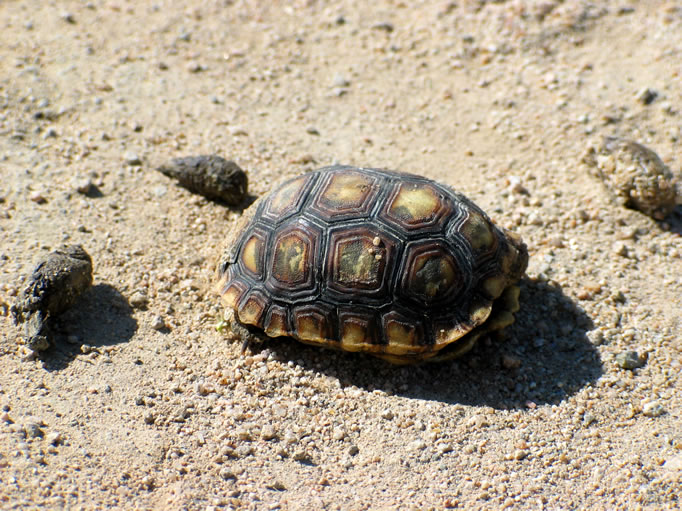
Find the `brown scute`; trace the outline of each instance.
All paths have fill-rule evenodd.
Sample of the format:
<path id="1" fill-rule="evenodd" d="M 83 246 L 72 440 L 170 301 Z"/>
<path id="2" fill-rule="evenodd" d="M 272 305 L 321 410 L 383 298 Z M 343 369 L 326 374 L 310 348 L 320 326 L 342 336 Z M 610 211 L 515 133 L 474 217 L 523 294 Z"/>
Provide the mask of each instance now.
<path id="1" fill-rule="evenodd" d="M 507 277 L 502 274 L 497 274 L 490 277 L 483 281 L 481 288 L 488 298 L 493 299 L 497 299 L 501 295 L 505 288 L 507 281 Z"/>
<path id="2" fill-rule="evenodd" d="M 224 291 L 221 296 L 221 301 L 226 307 L 237 310 L 239 303 L 246 292 L 247 288 L 245 284 L 241 282 L 233 280 L 225 285 Z"/>
<path id="3" fill-rule="evenodd" d="M 294 333 L 299 340 L 318 344 L 332 342 L 334 341 L 331 334 L 331 315 L 329 311 L 316 305 L 297 306 L 293 310 L 293 316 L 295 332 Z"/>
<path id="4" fill-rule="evenodd" d="M 261 327 L 263 326 L 262 319 L 268 305 L 266 297 L 259 291 L 253 291 L 243 300 L 238 310 L 238 318 L 241 323 Z"/>
<path id="5" fill-rule="evenodd" d="M 241 257 L 244 267 L 260 279 L 263 275 L 263 258 L 265 250 L 264 244 L 264 240 L 255 234 L 254 233 L 244 244 Z"/>
<path id="6" fill-rule="evenodd" d="M 267 336 L 274 337 L 287 336 L 291 334 L 291 329 L 289 325 L 287 310 L 285 307 L 273 304 L 270 309 L 265 322 L 264 330 Z"/>
<path id="7" fill-rule="evenodd" d="M 368 210 L 376 196 L 378 191 L 376 178 L 355 170 L 347 170 L 342 172 L 331 174 L 325 185 L 315 199 L 311 207 L 318 211 L 322 217 L 329 219 L 344 215 L 355 214 Z"/>
<path id="8" fill-rule="evenodd" d="M 324 168 L 285 182 L 246 211 L 221 265 L 219 289 L 224 304 L 235 311 L 237 322 L 263 331 L 269 337 L 290 336 L 302 342 L 354 352 L 365 352 L 399 364 L 448 359 L 468 351 L 479 337 L 510 324 L 518 307 L 518 289 L 514 284 L 522 277 L 528 262 L 528 250 L 518 236 L 495 226 L 485 214 L 467 198 L 427 179 L 378 169 L 337 166 Z"/>
<path id="9" fill-rule="evenodd" d="M 364 314 L 351 310 L 340 310 L 338 314 L 340 348 L 346 351 L 381 351 L 380 338 L 376 326 L 376 320 L 374 316 L 370 314 Z"/>
<path id="10" fill-rule="evenodd" d="M 397 312 L 391 312 L 383 315 L 383 330 L 387 343 L 385 347 L 385 352 L 394 355 L 403 355 L 417 352 L 425 350 L 423 328 L 419 321 L 413 318 L 409 318 Z"/>
<path id="11" fill-rule="evenodd" d="M 475 211 L 471 211 L 460 229 L 460 233 L 464 236 L 474 250 L 483 253 L 488 253 L 496 249 L 497 243 L 497 237 L 493 232 L 489 223 L 484 217 Z"/>
<path id="12" fill-rule="evenodd" d="M 436 191 L 431 186 L 401 185 L 399 190 L 388 208 L 389 215 L 399 221 L 411 225 L 431 222 L 440 208 L 441 204 Z"/>
<path id="13" fill-rule="evenodd" d="M 299 284 L 307 281 L 310 268 L 310 245 L 305 235 L 299 231 L 293 231 L 278 239 L 277 239 L 272 258 L 272 276 L 283 284 Z"/>
<path id="14" fill-rule="evenodd" d="M 271 194 L 268 198 L 265 209 L 265 215 L 275 219 L 282 217 L 294 211 L 302 200 L 303 193 L 307 184 L 311 178 L 311 175 L 304 175 L 289 181 L 282 185 Z"/>
<path id="15" fill-rule="evenodd" d="M 376 289 L 381 285 L 385 261 L 385 250 L 381 247 L 374 247 L 370 238 L 360 236 L 348 239 L 337 244 L 332 267 L 334 271 L 334 281 L 344 286 L 351 288 L 359 287 L 372 289 Z"/>
<path id="16" fill-rule="evenodd" d="M 419 302 L 425 306 L 430 306 L 437 303 L 441 303 L 455 296 L 467 287 L 467 279 L 455 260 L 449 253 L 448 247 L 442 242 L 433 241 L 409 247 L 405 256 L 407 260 L 407 267 L 403 277 L 402 292 L 407 299 Z"/>

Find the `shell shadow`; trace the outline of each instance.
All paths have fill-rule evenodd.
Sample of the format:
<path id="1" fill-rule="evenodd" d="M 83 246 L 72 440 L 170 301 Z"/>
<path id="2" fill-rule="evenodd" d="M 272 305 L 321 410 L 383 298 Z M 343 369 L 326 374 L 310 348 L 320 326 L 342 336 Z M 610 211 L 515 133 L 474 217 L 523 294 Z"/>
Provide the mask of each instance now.
<path id="1" fill-rule="evenodd" d="M 64 369 L 79 355 L 83 353 L 82 346 L 88 346 L 94 348 L 124 343 L 130 340 L 137 330 L 137 322 L 132 315 L 132 308 L 125 297 L 113 286 L 106 284 L 98 284 L 93 286 L 84 293 L 75 305 L 57 318 L 54 323 L 55 338 L 51 347 L 46 351 L 39 354 L 39 358 L 43 361 L 44 368 L 50 371 L 56 371 Z M 66 341 L 70 338 L 78 338 L 76 343 Z"/>
<path id="2" fill-rule="evenodd" d="M 557 287 L 543 282 L 525 279 L 520 283 L 522 308 L 516 315 L 516 322 L 506 329 L 506 340 L 484 340 L 478 343 L 470 353 L 454 361 L 414 366 L 394 366 L 372 357 L 318 349 L 292 341 L 268 341 L 256 349 L 269 349 L 281 360 L 293 360 L 302 367 L 337 378 L 343 386 L 356 386 L 370 391 L 382 390 L 390 394 L 416 399 L 480 406 L 488 406 L 498 409 L 516 409 L 558 403 L 595 381 L 603 374 L 601 359 L 598 352 L 585 334 L 595 326 L 584 311 Z"/>

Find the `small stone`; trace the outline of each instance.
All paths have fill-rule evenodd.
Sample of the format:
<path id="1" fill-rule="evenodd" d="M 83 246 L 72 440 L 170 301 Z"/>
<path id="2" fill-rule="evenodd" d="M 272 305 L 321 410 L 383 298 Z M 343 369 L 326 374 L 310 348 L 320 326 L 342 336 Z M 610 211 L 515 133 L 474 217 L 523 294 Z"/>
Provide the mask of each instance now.
<path id="1" fill-rule="evenodd" d="M 506 369 L 518 369 L 521 365 L 521 360 L 517 357 L 507 354 L 502 354 L 502 366 Z"/>
<path id="2" fill-rule="evenodd" d="M 353 444 L 353 445 L 350 446 L 348 450 L 349 455 L 354 456 L 358 454 L 359 453 L 359 449 L 358 446 Z"/>
<path id="3" fill-rule="evenodd" d="M 231 126 L 227 128 L 227 129 L 231 136 L 248 136 L 248 133 L 244 127 L 240 126 Z"/>
<path id="4" fill-rule="evenodd" d="M 616 355 L 615 360 L 616 363 L 620 368 L 628 370 L 632 370 L 645 366 L 646 358 L 642 359 L 636 351 L 626 351 L 620 353 Z"/>
<path id="5" fill-rule="evenodd" d="M 587 332 L 587 336 L 590 341 L 593 345 L 598 346 L 604 344 L 605 340 L 604 333 L 600 330 L 595 329 L 591 331 Z"/>
<path id="6" fill-rule="evenodd" d="M 520 460 L 518 461 L 525 459 L 529 454 L 530 453 L 526 450 L 522 449 L 518 449 L 514 452 L 513 456 L 515 460 Z"/>
<path id="7" fill-rule="evenodd" d="M 235 452 L 236 456 L 241 458 L 246 457 L 252 455 L 254 451 L 252 447 L 249 445 L 243 444 L 238 446 L 235 450 Z"/>
<path id="8" fill-rule="evenodd" d="M 60 444 L 62 441 L 62 436 L 60 432 L 54 431 L 46 435 L 45 439 L 48 443 L 48 444 L 56 446 Z"/>
<path id="9" fill-rule="evenodd" d="M 62 19 L 66 22 L 70 24 L 74 24 L 76 23 L 74 14 L 73 13 L 67 12 L 62 14 Z"/>
<path id="10" fill-rule="evenodd" d="M 296 461 L 301 462 L 310 462 L 311 458 L 309 454 L 302 450 L 300 450 L 295 452 L 292 458 Z"/>
<path id="11" fill-rule="evenodd" d="M 375 24 L 371 27 L 375 30 L 381 30 L 386 32 L 389 33 L 393 32 L 394 28 L 393 24 L 389 22 L 380 22 Z"/>
<path id="12" fill-rule="evenodd" d="M 75 187 L 78 193 L 85 195 L 89 194 L 93 191 L 94 185 L 90 178 L 80 178 L 75 183 Z"/>
<path id="13" fill-rule="evenodd" d="M 149 411 L 146 415 L 145 413 L 144 420 L 145 424 L 151 425 L 155 423 L 155 419 L 154 415 L 150 412 Z"/>
<path id="14" fill-rule="evenodd" d="M 350 82 L 346 77 L 339 73 L 338 73 L 334 75 L 333 82 L 332 82 L 334 87 L 348 87 L 350 84 Z"/>
<path id="15" fill-rule="evenodd" d="M 124 156 L 124 161 L 129 165 L 134 166 L 138 166 L 142 165 L 142 159 L 136 153 L 132 152 L 126 152 Z"/>
<path id="16" fill-rule="evenodd" d="M 266 424 L 261 430 L 261 438 L 264 440 L 272 440 L 277 438 L 277 434 L 275 428 L 270 424 Z"/>
<path id="17" fill-rule="evenodd" d="M 237 477 L 233 471 L 226 467 L 222 468 L 219 472 L 220 477 L 224 480 L 235 480 L 238 478 Z"/>
<path id="18" fill-rule="evenodd" d="M 281 481 L 275 480 L 273 483 L 267 486 L 270 489 L 278 491 L 284 491 L 287 489 L 286 487 Z"/>
<path id="19" fill-rule="evenodd" d="M 135 291 L 128 300 L 131 306 L 137 309 L 144 309 L 148 306 L 149 300 L 146 294 L 140 291 Z"/>
<path id="20" fill-rule="evenodd" d="M 649 105 L 658 97 L 659 93 L 655 90 L 648 87 L 645 87 L 639 91 L 636 95 L 637 100 L 641 103 L 645 105 Z"/>
<path id="21" fill-rule="evenodd" d="M 583 418 L 583 426 L 588 426 L 596 422 L 597 422 L 597 418 L 592 414 L 588 413 L 586 413 Z"/>
<path id="22" fill-rule="evenodd" d="M 419 439 L 418 439 L 409 444 L 409 448 L 410 450 L 415 451 L 422 450 L 426 448 L 426 444 L 423 440 Z"/>
<path id="23" fill-rule="evenodd" d="M 44 435 L 44 433 L 40 426 L 40 424 L 36 422 L 29 422 L 24 425 L 24 428 L 23 428 L 27 438 L 42 438 Z"/>
<path id="24" fill-rule="evenodd" d="M 156 315 L 152 320 L 151 327 L 155 330 L 159 331 L 165 329 L 166 327 L 164 320 L 160 315 Z"/>
<path id="25" fill-rule="evenodd" d="M 317 128 L 313 126 L 310 126 L 306 128 L 306 132 L 309 134 L 314 135 L 320 135 L 320 134 Z"/>
<path id="26" fill-rule="evenodd" d="M 30 200 L 38 204 L 44 204 L 48 201 L 47 200 L 42 192 L 38 191 L 36 191 L 30 194 L 29 198 Z"/>
<path id="27" fill-rule="evenodd" d="M 57 137 L 58 134 L 56 129 L 53 127 L 48 127 L 43 135 L 43 139 L 53 138 Z"/>
<path id="28" fill-rule="evenodd" d="M 394 414 L 390 409 L 386 409 L 381 412 L 381 417 L 386 420 L 390 420 L 394 418 Z"/>
<path id="29" fill-rule="evenodd" d="M 613 253 L 616 255 L 627 258 L 628 254 L 628 249 L 626 245 L 622 242 L 618 241 L 619 242 L 615 242 L 612 246 Z"/>
<path id="30" fill-rule="evenodd" d="M 644 416 L 651 417 L 658 417 L 664 414 L 665 410 L 663 406 L 657 401 L 652 401 L 646 403 L 642 405 L 642 412 Z"/>
<path id="31" fill-rule="evenodd" d="M 508 180 L 509 182 L 509 188 L 513 193 L 521 195 L 529 195 L 528 190 L 523 186 L 519 177 L 515 176 L 509 176 Z"/>
<path id="32" fill-rule="evenodd" d="M 345 438 L 346 434 L 344 430 L 340 428 L 335 428 L 332 433 L 332 438 L 335 440 L 342 440 Z"/>
<path id="33" fill-rule="evenodd" d="M 194 61 L 191 61 L 187 66 L 187 70 L 191 73 L 198 73 L 206 70 L 207 68 L 198 62 Z"/>

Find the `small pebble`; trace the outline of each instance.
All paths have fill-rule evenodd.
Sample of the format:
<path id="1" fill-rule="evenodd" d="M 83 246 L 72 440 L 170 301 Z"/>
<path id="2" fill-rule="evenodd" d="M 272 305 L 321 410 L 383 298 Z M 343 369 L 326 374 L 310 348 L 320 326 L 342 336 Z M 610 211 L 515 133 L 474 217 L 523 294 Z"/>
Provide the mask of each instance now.
<path id="1" fill-rule="evenodd" d="M 36 191 L 30 194 L 29 198 L 30 200 L 38 204 L 44 204 L 48 201 L 47 200 L 42 192 L 38 191 Z"/>
<path id="2" fill-rule="evenodd" d="M 644 416 L 651 417 L 658 417 L 664 414 L 665 410 L 663 406 L 658 402 L 656 401 L 653 401 L 643 404 L 642 408 L 642 412 Z"/>
<path id="3" fill-rule="evenodd" d="M 28 439 L 29 438 L 42 438 L 44 435 L 44 433 L 40 426 L 37 422 L 29 422 L 24 425 L 24 431 Z"/>
<path id="4" fill-rule="evenodd" d="M 521 365 L 521 360 L 517 357 L 507 354 L 503 354 L 501 362 L 502 362 L 502 366 L 506 369 L 518 369 Z"/>
<path id="5" fill-rule="evenodd" d="M 133 152 L 126 152 L 124 156 L 124 161 L 129 165 L 134 166 L 138 166 L 142 165 L 142 161 L 139 155 Z"/>
<path id="6" fill-rule="evenodd" d="M 167 327 L 162 316 L 158 315 L 156 315 L 152 320 L 151 326 L 153 329 L 158 331 L 163 329 Z"/>
<path id="7" fill-rule="evenodd" d="M 60 432 L 54 431 L 46 435 L 45 439 L 48 443 L 48 444 L 56 446 L 60 444 L 62 441 L 62 436 Z"/>
<path id="8" fill-rule="evenodd" d="M 226 467 L 221 469 L 219 473 L 220 477 L 224 480 L 235 480 L 238 478 L 237 477 L 234 472 L 230 469 Z"/>
<path id="9" fill-rule="evenodd" d="M 294 461 L 303 462 L 307 462 L 311 461 L 311 458 L 309 454 L 304 451 L 300 450 L 294 453 L 292 457 Z"/>
<path id="10" fill-rule="evenodd" d="M 359 453 L 359 449 L 358 446 L 353 444 L 353 445 L 350 446 L 348 450 L 349 455 L 354 456 L 358 454 Z"/>
<path id="11" fill-rule="evenodd" d="M 272 440 L 277 438 L 277 434 L 275 429 L 273 425 L 270 424 L 266 424 L 261 430 L 261 438 L 264 440 Z"/>
<path id="12" fill-rule="evenodd" d="M 137 309 L 144 309 L 148 306 L 149 300 L 146 294 L 140 291 L 135 291 L 128 300 L 131 306 Z"/>
<path id="13" fill-rule="evenodd" d="M 616 364 L 622 369 L 631 370 L 642 367 L 645 365 L 646 360 L 641 358 L 636 351 L 626 351 L 620 353 L 616 355 L 615 360 Z"/>
<path id="14" fill-rule="evenodd" d="M 334 87 L 348 87 L 350 84 L 350 82 L 346 77 L 339 73 L 338 73 L 334 75 L 333 82 L 332 82 Z"/>
<path id="15" fill-rule="evenodd" d="M 644 105 L 649 105 L 658 97 L 659 93 L 655 90 L 648 87 L 645 87 L 639 91 L 636 95 L 637 100 Z"/>
<path id="16" fill-rule="evenodd" d="M 206 70 L 207 68 L 198 62 L 194 61 L 191 61 L 187 66 L 187 70 L 191 73 L 198 73 Z"/>
<path id="17" fill-rule="evenodd" d="M 332 438 L 335 440 L 342 440 L 344 439 L 346 435 L 345 431 L 340 428 L 335 428 L 332 433 Z"/>
<path id="18" fill-rule="evenodd" d="M 90 178 L 80 178 L 75 183 L 75 187 L 78 193 L 85 195 L 89 194 L 93 191 L 94 185 Z"/>

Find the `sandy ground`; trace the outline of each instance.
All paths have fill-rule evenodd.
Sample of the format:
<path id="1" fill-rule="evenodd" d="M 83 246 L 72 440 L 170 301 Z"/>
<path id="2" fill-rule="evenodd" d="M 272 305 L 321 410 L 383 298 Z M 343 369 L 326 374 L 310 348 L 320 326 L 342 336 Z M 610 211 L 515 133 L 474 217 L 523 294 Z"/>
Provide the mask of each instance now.
<path id="1" fill-rule="evenodd" d="M 682 5 L 668 1 L 389 1 L 205 2 L 25 1 L 0 2 L 0 369 L 0 508 L 74 509 L 678 509 L 682 469 L 681 334 L 682 258 L 680 208 L 663 223 L 616 205 L 580 164 L 580 155 L 594 137 L 616 134 L 647 144 L 677 173 L 682 166 Z M 193 195 L 153 169 L 170 157 L 217 152 L 248 170 L 252 195 L 265 194 L 276 179 L 335 162 L 398 169 L 440 180 L 469 195 L 500 224 L 522 234 L 532 258 L 521 292 L 522 308 L 504 340 L 483 341 L 464 360 L 400 369 L 377 360 L 281 341 L 240 353 L 241 345 L 214 330 L 221 311 L 211 286 L 216 259 L 240 212 Z M 7 311 L 37 260 L 62 243 L 81 243 L 94 259 L 95 284 L 62 319 L 62 341 L 38 360 L 23 360 L 28 352 Z M 621 369 L 615 358 L 627 350 L 637 351 L 645 366 L 632 370 Z"/>

